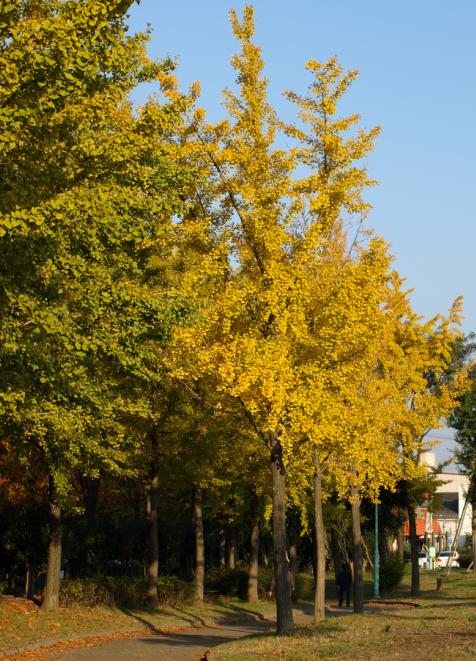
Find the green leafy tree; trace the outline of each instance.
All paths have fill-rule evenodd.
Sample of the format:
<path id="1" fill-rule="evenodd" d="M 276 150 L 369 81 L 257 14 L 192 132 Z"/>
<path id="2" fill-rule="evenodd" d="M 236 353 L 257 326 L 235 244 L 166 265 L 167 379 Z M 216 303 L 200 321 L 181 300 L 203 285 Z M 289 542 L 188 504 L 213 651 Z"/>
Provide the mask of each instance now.
<path id="1" fill-rule="evenodd" d="M 469 368 L 468 375 L 470 382 L 470 388 L 460 399 L 460 405 L 452 413 L 449 419 L 449 425 L 457 430 L 456 437 L 459 447 L 456 454 L 457 460 L 461 465 L 470 478 L 469 493 L 468 493 L 472 507 L 472 550 L 473 572 L 476 573 L 476 368 L 474 364 Z M 470 334 L 457 348 L 457 360 L 465 362 L 475 350 L 474 336 Z"/>
<path id="2" fill-rule="evenodd" d="M 157 356 L 173 322 L 183 313 L 173 289 L 163 293 L 164 265 L 173 233 L 172 217 L 183 209 L 187 183 L 174 135 L 190 99 L 170 92 L 169 63 L 154 64 L 145 53 L 146 34 L 128 35 L 124 14 L 131 2 L 95 0 L 28 0 L 0 4 L 0 66 L 5 76 L 0 95 L 0 247 L 3 259 L 0 269 L 0 422 L 2 434 L 14 437 L 20 456 L 34 443 L 48 474 L 51 527 L 48 577 L 44 603 L 46 609 L 57 607 L 61 553 L 61 505 L 67 502 L 72 469 L 96 477 L 100 471 L 127 471 L 130 453 L 142 440 L 144 424 L 151 418 L 148 386 L 158 379 Z M 152 100 L 135 112 L 127 96 L 138 82 L 161 80 L 166 100 Z"/>

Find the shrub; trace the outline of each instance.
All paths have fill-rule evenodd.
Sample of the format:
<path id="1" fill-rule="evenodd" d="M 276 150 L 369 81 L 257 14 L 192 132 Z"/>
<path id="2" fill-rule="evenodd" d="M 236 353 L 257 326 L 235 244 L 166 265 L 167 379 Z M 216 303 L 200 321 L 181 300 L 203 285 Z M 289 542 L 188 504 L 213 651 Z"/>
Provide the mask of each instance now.
<path id="1" fill-rule="evenodd" d="M 314 596 L 314 580 L 313 576 L 306 573 L 298 573 L 295 577 L 295 588 L 294 599 L 299 601 L 302 600 L 313 600 Z"/>
<path id="2" fill-rule="evenodd" d="M 464 568 L 468 568 L 470 565 L 472 561 L 473 556 L 472 555 L 472 551 L 470 550 L 464 549 L 460 552 L 459 556 L 459 560 L 458 560 L 460 567 Z"/>
<path id="3" fill-rule="evenodd" d="M 158 586 L 158 597 L 160 605 L 176 606 L 193 602 L 195 597 L 193 584 L 182 580 L 174 576 L 159 576 L 157 584 Z"/>
<path id="4" fill-rule="evenodd" d="M 116 607 L 137 608 L 145 605 L 145 584 L 143 579 L 127 577 L 96 577 L 85 579 L 67 579 L 62 581 L 60 587 L 60 604 L 66 607 L 76 603 L 86 606 L 101 606 Z"/>
<path id="5" fill-rule="evenodd" d="M 380 569 L 380 587 L 382 594 L 390 591 L 398 585 L 402 580 L 405 568 L 405 563 L 396 555 L 391 555 L 382 562 Z"/>
<path id="6" fill-rule="evenodd" d="M 213 568 L 208 571 L 206 577 L 205 586 L 207 593 L 214 593 L 221 596 L 237 597 L 245 600 L 247 596 L 248 580 L 248 569 L 246 565 L 239 566 L 234 569 L 224 568 Z M 261 566 L 258 573 L 258 595 L 260 599 L 265 596 L 269 589 L 272 577 L 272 570 Z"/>
<path id="7" fill-rule="evenodd" d="M 223 596 L 246 598 L 248 576 L 246 568 L 238 567 L 233 569 L 227 568 L 212 568 L 206 573 L 205 588 L 207 592 Z"/>
<path id="8" fill-rule="evenodd" d="M 146 595 L 146 583 L 143 578 L 127 577 L 96 577 L 87 579 L 63 580 L 60 587 L 60 604 L 66 607 L 76 603 L 85 606 L 98 606 L 132 608 L 140 608 L 145 606 L 147 602 Z M 175 606 L 193 601 L 194 593 L 192 585 L 173 576 L 160 576 L 157 583 L 158 589 L 158 598 L 161 605 Z"/>

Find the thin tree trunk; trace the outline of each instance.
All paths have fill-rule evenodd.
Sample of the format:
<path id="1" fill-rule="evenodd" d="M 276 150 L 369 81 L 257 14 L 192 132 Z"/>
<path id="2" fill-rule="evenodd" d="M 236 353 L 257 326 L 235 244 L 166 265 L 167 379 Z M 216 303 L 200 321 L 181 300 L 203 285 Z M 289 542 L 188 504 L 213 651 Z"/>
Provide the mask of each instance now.
<path id="1" fill-rule="evenodd" d="M 219 566 L 222 568 L 226 566 L 226 534 L 224 524 L 220 521 L 220 527 L 218 531 L 219 558 Z"/>
<path id="2" fill-rule="evenodd" d="M 248 581 L 247 600 L 251 603 L 258 603 L 258 597 L 259 545 L 260 538 L 259 531 L 259 501 L 257 493 L 253 491 L 251 498 L 251 526 L 250 549 L 250 559 L 248 575 Z"/>
<path id="3" fill-rule="evenodd" d="M 80 482 L 85 510 L 85 515 L 89 531 L 94 525 L 96 514 L 101 481 L 101 477 L 93 478 L 80 475 L 79 480 Z"/>
<path id="4" fill-rule="evenodd" d="M 318 456 L 316 452 L 314 459 L 314 504 L 315 524 L 316 546 L 316 574 L 314 604 L 314 623 L 316 624 L 325 618 L 325 530 L 322 506 L 322 479 Z"/>
<path id="5" fill-rule="evenodd" d="M 354 613 L 364 613 L 364 592 L 363 573 L 362 550 L 360 514 L 360 498 L 357 489 L 352 488 L 352 500 L 351 504 L 352 518 L 353 546 L 353 564 L 354 568 L 353 587 L 353 607 Z"/>
<path id="6" fill-rule="evenodd" d="M 195 599 L 198 601 L 203 601 L 204 593 L 205 567 L 204 531 L 203 526 L 202 499 L 202 489 L 197 487 L 194 491 L 194 519 L 195 541 L 195 570 L 194 581 Z"/>
<path id="7" fill-rule="evenodd" d="M 84 577 L 95 575 L 101 572 L 97 566 L 92 566 L 90 556 L 87 540 L 93 537 L 95 532 L 97 506 L 101 481 L 101 477 L 95 478 L 79 473 L 78 478 L 82 494 L 82 499 L 84 507 L 84 520 L 86 524 L 84 534 L 76 540 L 79 547 L 79 552 L 73 562 L 70 563 L 70 570 L 73 577 L 79 576 Z"/>
<path id="8" fill-rule="evenodd" d="M 474 498 L 472 502 L 472 550 L 473 572 L 476 576 L 476 498 Z M 476 484 L 473 488 L 476 490 Z"/>
<path id="9" fill-rule="evenodd" d="M 46 583 L 43 602 L 42 609 L 46 611 L 52 611 L 58 609 L 59 605 L 60 577 L 61 568 L 62 540 L 61 510 L 53 480 L 50 476 L 49 491 L 50 524 L 49 525 L 50 537 L 48 553 L 48 559 Z"/>
<path id="10" fill-rule="evenodd" d="M 147 597 L 148 608 L 155 609 L 159 607 L 157 586 L 159 566 L 158 524 L 159 477 L 156 472 L 152 477 L 150 485 L 150 490 L 148 502 L 148 516 L 149 548 L 148 578 Z"/>
<path id="11" fill-rule="evenodd" d="M 331 545 L 332 553 L 334 568 L 335 579 L 337 583 L 337 577 L 346 559 L 342 549 L 339 537 L 337 530 L 333 527 L 331 530 Z"/>
<path id="12" fill-rule="evenodd" d="M 260 548 L 262 564 L 267 568 L 269 568 L 269 561 L 267 549 L 264 540 L 261 540 Z"/>
<path id="13" fill-rule="evenodd" d="M 379 531 L 379 546 L 380 562 L 385 563 L 388 558 L 389 554 L 389 549 L 387 541 L 388 536 L 388 532 L 386 528 L 382 525 Z M 385 512 L 382 512 L 380 517 L 382 521 L 385 521 Z"/>
<path id="14" fill-rule="evenodd" d="M 403 525 L 400 525 L 397 530 L 397 550 L 398 556 L 401 561 L 403 561 L 404 557 L 404 542 L 403 529 Z"/>
<path id="15" fill-rule="evenodd" d="M 10 565 L 8 575 L 7 589 L 9 594 L 14 594 L 15 590 L 15 586 L 16 584 L 14 571 Z"/>
<path id="16" fill-rule="evenodd" d="M 316 586 L 317 576 L 317 550 L 316 531 L 316 527 L 313 525 L 311 535 L 311 544 L 310 559 L 313 578 L 314 586 L 314 590 Z"/>
<path id="17" fill-rule="evenodd" d="M 270 458 L 272 473 L 272 497 L 273 547 L 275 588 L 277 611 L 277 631 L 279 635 L 292 631 L 294 627 L 289 572 L 286 556 L 286 523 L 285 500 L 286 493 L 285 472 L 282 455 L 282 448 L 278 438 L 274 437 Z"/>
<path id="18" fill-rule="evenodd" d="M 416 525 L 416 517 L 415 510 L 411 505 L 408 509 L 409 533 L 411 552 L 412 580 L 411 581 L 411 596 L 419 596 L 420 592 L 419 561 L 418 556 L 419 552 Z"/>
<path id="19" fill-rule="evenodd" d="M 298 563 L 297 544 L 293 542 L 289 547 L 289 566 L 290 570 L 294 577 L 296 576 L 298 569 Z"/>
<path id="20" fill-rule="evenodd" d="M 32 577 L 31 570 L 31 565 L 28 559 L 26 565 L 25 583 L 24 594 L 24 598 L 28 599 L 31 591 L 31 581 Z"/>
<path id="21" fill-rule="evenodd" d="M 299 537 L 299 522 L 295 512 L 290 515 L 287 515 L 287 532 L 288 546 L 289 568 L 294 578 L 296 576 L 298 569 L 298 561 L 297 544 Z"/>
<path id="22" fill-rule="evenodd" d="M 28 560 L 27 563 L 27 579 L 25 587 L 25 597 L 28 599 L 32 599 L 34 592 L 36 580 L 36 566 L 32 561 Z"/>
<path id="23" fill-rule="evenodd" d="M 234 569 L 236 565 L 236 531 L 235 527 L 231 525 L 227 527 L 227 543 L 227 567 L 230 569 Z"/>

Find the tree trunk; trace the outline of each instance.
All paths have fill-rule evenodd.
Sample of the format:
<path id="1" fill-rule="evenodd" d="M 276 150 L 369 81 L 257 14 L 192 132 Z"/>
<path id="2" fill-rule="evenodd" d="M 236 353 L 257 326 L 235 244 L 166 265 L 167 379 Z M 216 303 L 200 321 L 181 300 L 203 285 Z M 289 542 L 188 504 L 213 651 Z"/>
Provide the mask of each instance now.
<path id="1" fill-rule="evenodd" d="M 314 605 L 314 623 L 316 624 L 325 618 L 325 531 L 322 506 L 322 479 L 318 456 L 316 452 L 314 459 L 314 503 L 315 525 L 316 547 L 316 573 Z"/>
<path id="2" fill-rule="evenodd" d="M 313 578 L 314 586 L 314 590 L 316 586 L 317 576 L 317 551 L 316 528 L 315 524 L 312 528 L 310 538 L 311 536 L 311 544 L 310 559 Z"/>
<path id="3" fill-rule="evenodd" d="M 277 634 L 284 634 L 294 629 L 289 572 L 286 556 L 286 524 L 285 501 L 286 492 L 285 471 L 282 455 L 282 448 L 278 438 L 274 437 L 270 457 L 272 473 L 272 506 L 274 571 L 277 612 Z"/>
<path id="4" fill-rule="evenodd" d="M 380 561 L 384 564 L 388 558 L 389 554 L 389 550 L 387 538 L 388 538 L 388 531 L 382 523 L 379 530 L 379 549 Z M 384 510 L 379 518 L 382 522 L 385 521 L 385 512 Z"/>
<path id="5" fill-rule="evenodd" d="M 85 528 L 84 532 L 77 540 L 79 548 L 79 552 L 76 557 L 70 564 L 70 570 L 73 578 L 80 577 L 86 577 L 100 573 L 99 567 L 91 565 L 89 549 L 89 543 L 91 539 L 95 534 L 97 506 L 101 481 L 101 477 L 92 477 L 78 473 L 78 479 L 82 494 L 82 500 L 84 507 L 84 514 Z"/>
<path id="6" fill-rule="evenodd" d="M 363 574 L 362 551 L 360 513 L 360 498 L 357 489 L 352 488 L 352 500 L 351 504 L 352 518 L 353 546 L 353 564 L 354 568 L 353 587 L 353 607 L 354 613 L 364 613 L 364 589 Z"/>
<path id="7" fill-rule="evenodd" d="M 414 507 L 410 506 L 408 508 L 409 532 L 411 551 L 412 581 L 411 579 L 411 596 L 415 597 L 419 596 L 420 591 L 419 561 L 418 556 L 419 552 L 416 525 L 416 516 Z"/>
<path id="8" fill-rule="evenodd" d="M 43 602 L 42 609 L 46 611 L 51 611 L 56 610 L 59 606 L 60 577 L 61 567 L 62 543 L 61 510 L 53 480 L 50 476 L 49 487 L 49 497 L 50 519 L 49 527 L 50 535 L 46 583 Z"/>
<path id="9" fill-rule="evenodd" d="M 397 553 L 399 558 L 403 563 L 404 557 L 404 541 L 403 528 L 403 524 L 398 527 L 397 534 Z"/>
<path id="10" fill-rule="evenodd" d="M 16 583 L 14 571 L 10 565 L 9 569 L 7 582 L 7 586 L 8 594 L 14 594 L 15 592 Z"/>
<path id="11" fill-rule="evenodd" d="M 250 550 L 250 559 L 248 577 L 247 601 L 251 603 L 258 603 L 258 575 L 259 567 L 258 563 L 259 555 L 259 500 L 257 494 L 253 491 L 251 498 L 251 527 Z"/>
<path id="12" fill-rule="evenodd" d="M 205 567 L 205 559 L 204 536 L 203 524 L 202 501 L 202 489 L 197 487 L 194 491 L 194 519 L 195 541 L 195 568 L 194 583 L 195 599 L 198 601 L 203 601 L 204 593 Z"/>
<path id="13" fill-rule="evenodd" d="M 299 522 L 295 512 L 291 513 L 291 516 L 288 512 L 286 519 L 287 527 L 288 553 L 290 571 L 295 579 L 298 569 L 298 560 L 297 545 L 299 538 Z"/>
<path id="14" fill-rule="evenodd" d="M 219 564 L 220 568 L 226 567 L 226 534 L 224 525 L 221 521 L 220 526 L 218 533 L 219 558 Z"/>
<path id="15" fill-rule="evenodd" d="M 227 535 L 228 539 L 227 548 L 227 567 L 230 569 L 234 569 L 236 565 L 236 530 L 234 526 L 227 526 Z"/>
<path id="16" fill-rule="evenodd" d="M 476 498 L 474 498 L 472 502 L 472 550 L 473 572 L 476 576 Z M 475 489 L 476 491 L 476 487 L 472 487 Z"/>
<path id="17" fill-rule="evenodd" d="M 80 482 L 85 510 L 85 515 L 89 531 L 94 525 L 97 508 L 101 478 L 101 477 L 94 478 L 80 475 L 79 480 Z"/>
<path id="18" fill-rule="evenodd" d="M 24 598 L 28 599 L 31 591 L 31 578 L 32 580 L 31 571 L 31 566 L 29 561 L 27 559 L 26 568 L 25 579 Z"/>
<path id="19" fill-rule="evenodd" d="M 27 562 L 27 568 L 25 586 L 25 597 L 28 599 L 32 599 L 34 592 L 36 580 L 36 567 L 34 563 L 28 559 Z"/>
<path id="20" fill-rule="evenodd" d="M 269 568 L 269 560 L 268 553 L 265 542 L 262 538 L 260 548 L 262 564 L 267 568 Z"/>
<path id="21" fill-rule="evenodd" d="M 289 547 L 289 566 L 290 570 L 294 577 L 296 576 L 298 569 L 298 562 L 297 545 L 294 541 Z"/>
<path id="22" fill-rule="evenodd" d="M 344 563 L 347 559 L 343 551 L 337 530 L 333 527 L 331 530 L 331 543 L 332 555 L 334 567 L 335 580 L 337 581 L 337 577 Z"/>
<path id="23" fill-rule="evenodd" d="M 159 489 L 159 477 L 156 472 L 152 477 L 150 485 L 150 491 L 148 501 L 148 516 L 149 548 L 148 578 L 147 597 L 148 608 L 155 609 L 159 607 L 157 586 L 159 565 L 158 525 L 158 511 Z"/>

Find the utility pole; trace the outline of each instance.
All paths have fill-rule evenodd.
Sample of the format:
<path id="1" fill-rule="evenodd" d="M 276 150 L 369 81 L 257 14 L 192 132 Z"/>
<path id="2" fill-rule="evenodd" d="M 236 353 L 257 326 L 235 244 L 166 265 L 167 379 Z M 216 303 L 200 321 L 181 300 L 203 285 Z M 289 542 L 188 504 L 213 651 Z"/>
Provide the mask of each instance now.
<path id="1" fill-rule="evenodd" d="M 379 530 L 378 523 L 379 507 L 377 503 L 375 503 L 375 515 L 374 556 L 374 597 L 379 597 L 379 560 L 380 562 L 379 553 Z"/>
<path id="2" fill-rule="evenodd" d="M 430 568 L 432 571 L 435 567 L 435 559 L 434 555 L 435 551 L 434 546 L 433 521 L 433 514 L 431 510 L 429 512 L 429 523 L 430 545 L 429 557 L 430 561 Z M 429 507 L 433 505 L 428 500 Z"/>

